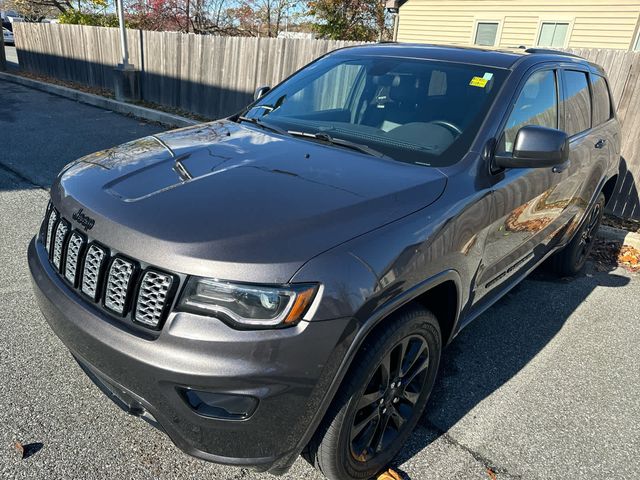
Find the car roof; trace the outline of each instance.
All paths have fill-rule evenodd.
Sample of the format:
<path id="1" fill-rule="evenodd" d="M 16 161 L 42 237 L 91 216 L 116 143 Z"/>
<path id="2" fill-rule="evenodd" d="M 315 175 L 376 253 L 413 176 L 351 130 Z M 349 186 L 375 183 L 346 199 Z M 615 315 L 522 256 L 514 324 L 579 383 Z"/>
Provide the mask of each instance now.
<path id="1" fill-rule="evenodd" d="M 392 56 L 446 61 L 479 65 L 507 69 L 512 69 L 519 63 L 525 60 L 529 63 L 538 63 L 548 61 L 580 63 L 586 66 L 600 67 L 578 56 L 568 53 L 549 49 L 529 48 L 506 48 L 500 49 L 479 47 L 389 42 L 389 43 L 368 44 L 349 47 L 340 50 L 335 53 L 352 54 L 357 51 L 357 55 L 386 56 Z"/>

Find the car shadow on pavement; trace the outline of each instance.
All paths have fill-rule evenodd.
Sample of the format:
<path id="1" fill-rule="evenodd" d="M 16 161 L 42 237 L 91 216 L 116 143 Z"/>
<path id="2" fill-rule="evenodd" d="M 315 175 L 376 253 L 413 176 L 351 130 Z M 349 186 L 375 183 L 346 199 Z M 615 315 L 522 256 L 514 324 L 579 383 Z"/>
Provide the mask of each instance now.
<path id="1" fill-rule="evenodd" d="M 441 361 L 439 376 L 420 423 L 423 428 L 416 431 L 405 448 L 393 463 L 399 465 L 407 461 L 438 438 L 443 435 L 476 406 L 516 375 L 552 340 L 572 314 L 597 286 L 620 287 L 629 283 L 629 279 L 614 273 L 615 264 L 607 265 L 590 261 L 581 274 L 574 278 L 558 278 L 548 272 L 545 265 L 541 266 L 525 280 L 463 330 L 444 351 Z M 425 427 L 430 433 L 425 435 Z"/>

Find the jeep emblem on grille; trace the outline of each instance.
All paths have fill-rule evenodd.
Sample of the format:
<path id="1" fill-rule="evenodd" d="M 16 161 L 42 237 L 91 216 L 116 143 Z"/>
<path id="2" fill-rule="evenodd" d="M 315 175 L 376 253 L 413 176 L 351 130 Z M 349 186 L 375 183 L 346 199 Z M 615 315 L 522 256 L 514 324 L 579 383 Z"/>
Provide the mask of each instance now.
<path id="1" fill-rule="evenodd" d="M 81 208 L 71 216 L 77 222 L 83 227 L 85 231 L 92 229 L 95 223 L 94 219 L 88 216 L 83 213 L 83 209 Z"/>

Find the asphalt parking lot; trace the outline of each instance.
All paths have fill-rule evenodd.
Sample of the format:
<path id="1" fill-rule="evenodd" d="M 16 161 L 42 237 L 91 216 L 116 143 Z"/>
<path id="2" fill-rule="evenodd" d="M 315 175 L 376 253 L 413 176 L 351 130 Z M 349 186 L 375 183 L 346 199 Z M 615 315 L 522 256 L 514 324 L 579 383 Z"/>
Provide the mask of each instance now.
<path id="1" fill-rule="evenodd" d="M 424 418 L 395 465 L 411 479 L 488 479 L 490 468 L 498 479 L 637 479 L 640 469 L 640 278 L 619 269 L 602 273 L 591 264 L 577 279 L 558 280 L 538 271 L 462 332 L 445 353 L 440 377 Z M 173 478 L 223 479 L 266 479 L 272 476 L 197 461 L 178 451 L 167 438 L 139 419 L 125 415 L 92 385 L 45 322 L 32 295 L 25 255 L 27 245 L 41 222 L 48 196 L 47 190 L 61 166 L 79 156 L 164 129 L 160 127 L 0 80 L 0 341 L 0 478 L 168 479 Z M 313 480 L 321 478 L 301 458 L 284 478 Z M 15 450 L 15 441 L 32 445 L 33 455 L 23 461 Z"/>

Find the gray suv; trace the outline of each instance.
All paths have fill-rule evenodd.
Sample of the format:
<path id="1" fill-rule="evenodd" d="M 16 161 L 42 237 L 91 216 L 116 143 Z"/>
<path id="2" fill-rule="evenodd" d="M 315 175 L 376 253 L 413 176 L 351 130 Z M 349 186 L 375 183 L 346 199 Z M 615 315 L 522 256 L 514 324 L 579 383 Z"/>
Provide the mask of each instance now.
<path id="1" fill-rule="evenodd" d="M 284 473 L 301 453 L 330 479 L 364 479 L 376 474 L 397 454 L 424 411 L 437 374 L 442 349 L 466 326 L 545 260 L 561 275 L 577 274 L 583 267 L 608 198 L 615 189 L 620 157 L 620 131 L 604 70 L 578 57 L 542 50 L 502 51 L 382 43 L 339 50 L 317 60 L 272 89 L 259 88 L 254 103 L 231 118 L 152 136 L 84 157 L 67 165 L 55 180 L 42 229 L 29 246 L 28 257 L 35 291 L 45 318 L 87 374 L 116 404 L 162 429 L 181 450 L 205 460 Z"/>

